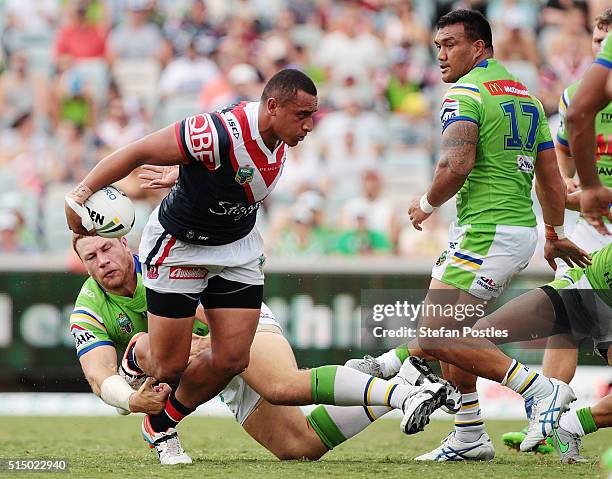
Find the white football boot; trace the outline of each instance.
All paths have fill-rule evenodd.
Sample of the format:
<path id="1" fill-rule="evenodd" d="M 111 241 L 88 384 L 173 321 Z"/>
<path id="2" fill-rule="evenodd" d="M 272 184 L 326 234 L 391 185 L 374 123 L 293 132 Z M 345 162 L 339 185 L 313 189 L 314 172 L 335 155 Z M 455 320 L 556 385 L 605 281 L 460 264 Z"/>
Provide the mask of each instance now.
<path id="1" fill-rule="evenodd" d="M 553 387 L 552 392 L 547 396 L 534 401 L 532 408 L 532 413 L 529 419 L 527 434 L 525 438 L 520 445 L 520 451 L 525 452 L 530 451 L 537 447 L 540 442 L 551 434 L 556 426 L 557 427 L 560 416 L 569 409 L 569 404 L 577 399 L 572 389 L 562 381 L 552 378 L 550 380 Z"/>
<path id="2" fill-rule="evenodd" d="M 398 375 L 406 380 L 407 384 L 418 385 L 439 383 L 444 385 L 446 390 L 446 403 L 440 408 L 449 414 L 454 414 L 460 410 L 462 401 L 460 391 L 454 385 L 442 378 L 436 375 L 426 360 L 415 356 L 410 356 L 402 365 Z"/>
<path id="3" fill-rule="evenodd" d="M 566 430 L 560 426 L 557 426 L 553 431 L 552 439 L 556 450 L 559 454 L 561 461 L 565 464 L 588 462 L 588 460 L 580 456 L 581 439 L 578 435 Z"/>
<path id="4" fill-rule="evenodd" d="M 407 397 L 402 405 L 402 410 L 404 415 L 399 428 L 406 434 L 414 434 L 423 430 L 430 420 L 430 415 L 437 409 L 446 403 L 446 390 L 444 385 L 439 383 L 432 384 L 425 384 L 421 386 L 412 386 L 416 389 Z"/>
<path id="5" fill-rule="evenodd" d="M 176 428 L 170 428 L 164 432 L 154 432 L 149 421 L 149 416 L 145 416 L 142 425 L 142 434 L 144 439 L 149 445 L 149 447 L 156 450 L 158 454 L 160 462 L 163 465 L 192 464 L 192 459 L 186 454 L 181 445 L 178 436 Z"/>
<path id="6" fill-rule="evenodd" d="M 385 377 L 382 372 L 382 366 L 377 359 L 370 355 L 366 355 L 361 359 L 349 359 L 345 364 L 345 366 L 356 370 L 368 375 L 384 379 L 388 379 L 391 377 Z"/>
<path id="7" fill-rule="evenodd" d="M 437 462 L 470 460 L 479 461 L 489 461 L 493 459 L 495 455 L 495 451 L 491 441 L 487 433 L 483 433 L 477 441 L 473 442 L 464 442 L 457 439 L 455 435 L 455 431 L 452 431 L 442 442 L 440 446 L 430 452 L 422 455 L 415 458 L 416 461 L 432 461 Z"/>

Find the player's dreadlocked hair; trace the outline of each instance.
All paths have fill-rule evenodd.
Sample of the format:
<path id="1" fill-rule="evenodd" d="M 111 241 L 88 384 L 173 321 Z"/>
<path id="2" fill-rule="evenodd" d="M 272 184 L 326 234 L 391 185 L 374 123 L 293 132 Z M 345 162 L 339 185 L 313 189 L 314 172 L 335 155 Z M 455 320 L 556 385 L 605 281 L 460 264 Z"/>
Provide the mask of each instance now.
<path id="1" fill-rule="evenodd" d="M 604 31 L 609 31 L 612 24 L 612 8 L 608 8 L 594 19 L 593 25 L 597 28 Z"/>
<path id="2" fill-rule="evenodd" d="M 264 88 L 261 98 L 263 103 L 272 97 L 276 98 L 281 104 L 296 97 L 298 91 L 303 91 L 308 94 L 315 96 L 317 95 L 317 89 L 313 82 L 307 75 L 300 71 L 295 69 L 285 69 L 276 73 L 267 83 Z"/>
<path id="3" fill-rule="evenodd" d="M 471 41 L 483 40 L 486 49 L 493 50 L 492 35 L 490 24 L 484 16 L 478 11 L 463 9 L 459 9 L 450 12 L 443 16 L 439 19 L 436 26 L 438 30 L 451 25 L 462 24 L 466 35 Z"/>

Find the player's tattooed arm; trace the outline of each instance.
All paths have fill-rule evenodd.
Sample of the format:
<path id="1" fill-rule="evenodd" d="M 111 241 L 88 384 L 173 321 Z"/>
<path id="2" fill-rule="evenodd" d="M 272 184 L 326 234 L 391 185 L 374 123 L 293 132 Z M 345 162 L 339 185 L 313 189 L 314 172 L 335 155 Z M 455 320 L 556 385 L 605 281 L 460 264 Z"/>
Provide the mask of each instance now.
<path id="1" fill-rule="evenodd" d="M 479 126 L 471 121 L 456 121 L 449 125 L 443 133 L 441 147 L 441 156 L 437 166 L 432 184 L 427 196 L 429 203 L 434 206 L 440 206 L 451 198 L 459 191 L 475 164 L 477 147 L 479 136 Z"/>

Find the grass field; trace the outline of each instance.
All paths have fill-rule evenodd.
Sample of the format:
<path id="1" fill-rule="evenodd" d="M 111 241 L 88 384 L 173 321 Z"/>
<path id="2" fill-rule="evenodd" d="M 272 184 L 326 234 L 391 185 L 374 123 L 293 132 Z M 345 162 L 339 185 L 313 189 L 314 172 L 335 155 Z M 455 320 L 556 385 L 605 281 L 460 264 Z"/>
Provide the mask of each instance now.
<path id="1" fill-rule="evenodd" d="M 195 417 L 187 420 L 180 427 L 183 445 L 195 462 L 190 466 L 160 467 L 156 453 L 147 448 L 140 435 L 140 417 L 71 418 L 40 418 L 2 417 L 0 421 L 0 458 L 66 458 L 70 465 L 70 474 L 58 474 L 53 477 L 137 478 L 147 477 L 198 478 L 219 477 L 295 479 L 321 477 L 348 477 L 352 478 L 399 477 L 423 479 L 464 477 L 493 479 L 522 477 L 557 478 L 603 477 L 598 464 L 598 458 L 606 448 L 612 445 L 612 430 L 603 430 L 584 438 L 584 452 L 590 463 L 563 466 L 556 455 L 522 454 L 507 450 L 498 439 L 501 433 L 522 427 L 522 423 L 514 421 L 487 421 L 487 429 L 494 441 L 497 455 L 491 463 L 416 463 L 412 458 L 433 448 L 449 430 L 451 422 L 433 421 L 423 433 L 413 436 L 402 436 L 396 420 L 381 420 L 364 433 L 335 449 L 318 462 L 294 461 L 280 462 L 253 440 L 231 419 Z M 0 470 L 0 477 L 41 477 L 40 473 L 7 473 Z"/>

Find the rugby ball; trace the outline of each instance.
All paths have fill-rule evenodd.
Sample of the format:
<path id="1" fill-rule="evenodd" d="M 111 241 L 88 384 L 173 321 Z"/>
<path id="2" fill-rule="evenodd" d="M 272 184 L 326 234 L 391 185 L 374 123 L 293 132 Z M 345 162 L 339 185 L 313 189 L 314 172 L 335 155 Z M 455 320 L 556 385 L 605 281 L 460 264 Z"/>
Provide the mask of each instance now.
<path id="1" fill-rule="evenodd" d="M 85 211 L 82 214 L 89 216 L 83 220 L 83 224 L 87 218 L 91 220 L 98 236 L 109 238 L 116 238 L 124 236 L 130 231 L 134 224 L 135 218 L 135 211 L 133 203 L 127 195 L 117 187 L 111 185 L 104 187 L 92 195 L 84 204 Z"/>

